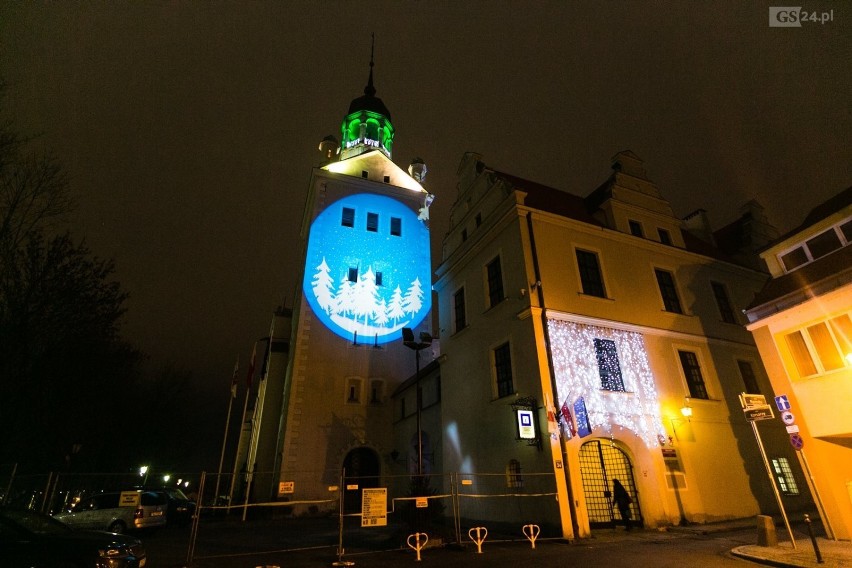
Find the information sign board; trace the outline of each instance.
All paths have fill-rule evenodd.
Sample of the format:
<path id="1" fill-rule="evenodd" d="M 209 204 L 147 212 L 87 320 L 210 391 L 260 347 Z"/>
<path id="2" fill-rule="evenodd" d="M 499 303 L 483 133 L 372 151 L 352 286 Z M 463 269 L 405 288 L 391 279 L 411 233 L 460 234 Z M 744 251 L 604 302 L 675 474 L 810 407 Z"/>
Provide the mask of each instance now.
<path id="1" fill-rule="evenodd" d="M 387 488 L 364 488 L 362 492 L 362 512 L 361 527 L 387 526 Z"/>

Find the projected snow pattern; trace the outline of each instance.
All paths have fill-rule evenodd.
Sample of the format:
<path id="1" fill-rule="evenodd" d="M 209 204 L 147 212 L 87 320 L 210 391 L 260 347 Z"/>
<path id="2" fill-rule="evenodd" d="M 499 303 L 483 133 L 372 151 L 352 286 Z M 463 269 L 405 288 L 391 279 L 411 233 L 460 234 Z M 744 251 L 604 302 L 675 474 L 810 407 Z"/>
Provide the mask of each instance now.
<path id="1" fill-rule="evenodd" d="M 400 337 L 402 327 L 416 327 L 431 309 L 431 294 L 423 282 L 429 283 L 430 265 L 428 228 L 411 209 L 391 198 L 370 194 L 359 194 L 341 199 L 324 210 L 313 222 L 309 239 L 303 290 L 314 312 L 327 327 L 342 337 L 353 340 L 357 335 L 359 343 L 384 343 Z M 344 207 L 355 211 L 353 227 L 344 226 L 341 221 Z M 378 216 L 378 225 L 373 232 L 366 229 L 367 212 Z M 400 235 L 391 235 L 390 218 L 399 219 Z M 354 282 L 349 277 L 352 270 L 358 271 Z M 377 275 L 381 272 L 381 286 L 377 282 Z"/>

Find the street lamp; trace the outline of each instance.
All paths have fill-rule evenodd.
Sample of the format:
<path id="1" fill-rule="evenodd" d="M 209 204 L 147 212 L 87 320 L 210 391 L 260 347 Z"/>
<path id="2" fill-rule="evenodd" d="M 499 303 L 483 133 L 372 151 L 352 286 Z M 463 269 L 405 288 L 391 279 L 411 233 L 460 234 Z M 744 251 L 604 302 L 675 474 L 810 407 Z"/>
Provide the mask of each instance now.
<path id="1" fill-rule="evenodd" d="M 422 405 L 422 393 L 420 385 L 420 362 L 419 351 L 431 345 L 432 341 L 431 334 L 424 332 L 420 332 L 420 340 L 416 341 L 414 337 L 414 331 L 410 328 L 402 328 L 403 344 L 415 351 L 416 369 L 416 421 L 418 452 L 418 475 L 423 476 L 423 460 L 422 437 L 421 413 Z"/>

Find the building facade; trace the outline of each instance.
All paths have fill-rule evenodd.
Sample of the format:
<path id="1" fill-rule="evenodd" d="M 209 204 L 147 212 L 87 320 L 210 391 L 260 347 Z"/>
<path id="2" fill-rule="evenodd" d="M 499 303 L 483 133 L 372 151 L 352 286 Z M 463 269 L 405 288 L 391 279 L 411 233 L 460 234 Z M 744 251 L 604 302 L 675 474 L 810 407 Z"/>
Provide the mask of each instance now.
<path id="1" fill-rule="evenodd" d="M 747 517 L 779 510 L 755 437 L 738 401 L 741 392 L 773 393 L 741 311 L 768 280 L 766 274 L 720 250 L 711 231 L 687 230 L 706 223 L 678 219 L 634 153 L 617 153 L 609 180 L 583 198 L 490 169 L 477 154 L 467 153 L 460 163 L 458 189 L 435 286 L 438 297 L 442 358 L 443 469 L 451 472 L 552 472 L 560 508 L 546 522 L 559 522 L 566 538 L 589 536 L 591 528 L 621 521 L 611 505 L 615 478 L 630 492 L 632 520 L 649 527 Z M 804 482 L 785 434 L 759 426 L 769 456 L 787 465 L 785 508 L 807 508 L 809 498 L 796 489 Z M 747 224 L 750 248 L 774 232 L 753 204 Z M 532 409 L 533 423 L 524 429 Z"/>
<path id="2" fill-rule="evenodd" d="M 761 254 L 773 278 L 747 308 L 748 328 L 753 334 L 774 390 L 785 396 L 785 423 L 790 431 L 791 442 L 799 449 L 797 456 L 807 473 L 807 480 L 828 535 L 843 540 L 852 539 L 852 417 L 847 408 L 852 398 L 852 250 L 852 187 L 812 210 L 800 226 L 765 249 Z"/>

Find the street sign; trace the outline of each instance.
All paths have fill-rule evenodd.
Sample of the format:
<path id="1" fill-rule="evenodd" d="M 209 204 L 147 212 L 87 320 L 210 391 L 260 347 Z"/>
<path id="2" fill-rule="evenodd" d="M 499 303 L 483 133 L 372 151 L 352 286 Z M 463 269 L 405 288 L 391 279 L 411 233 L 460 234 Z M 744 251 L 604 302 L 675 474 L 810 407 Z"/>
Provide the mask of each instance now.
<path id="1" fill-rule="evenodd" d="M 775 400 L 776 406 L 779 411 L 783 411 L 790 410 L 791 406 L 786 394 L 775 396 Z"/>
<path id="2" fill-rule="evenodd" d="M 799 431 L 799 426 L 794 424 L 790 425 L 786 425 L 786 429 L 789 434 L 798 433 Z"/>
<path id="3" fill-rule="evenodd" d="M 794 424 L 795 420 L 795 418 L 793 414 L 789 411 L 782 411 L 781 416 L 781 418 L 785 425 L 790 425 Z"/>
<path id="4" fill-rule="evenodd" d="M 796 451 L 801 451 L 803 447 L 803 440 L 799 433 L 794 433 L 790 435 L 790 442 Z"/>
<path id="5" fill-rule="evenodd" d="M 752 407 L 744 409 L 745 418 L 750 421 L 766 420 L 774 418 L 772 408 L 768 405 L 757 407 Z"/>
<path id="6" fill-rule="evenodd" d="M 766 400 L 764 395 L 759 394 L 755 394 L 741 393 L 739 396 L 741 404 L 743 409 L 766 406 Z"/>

